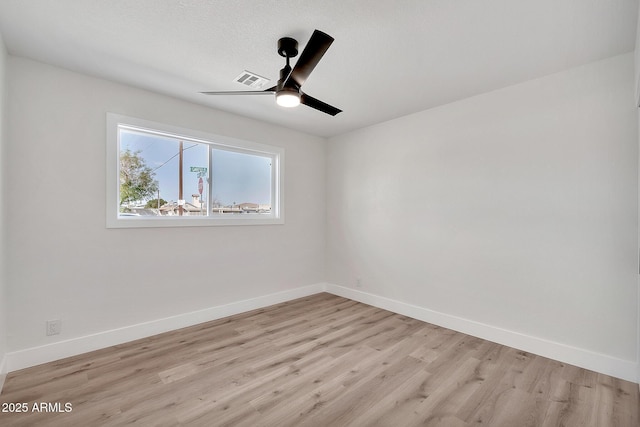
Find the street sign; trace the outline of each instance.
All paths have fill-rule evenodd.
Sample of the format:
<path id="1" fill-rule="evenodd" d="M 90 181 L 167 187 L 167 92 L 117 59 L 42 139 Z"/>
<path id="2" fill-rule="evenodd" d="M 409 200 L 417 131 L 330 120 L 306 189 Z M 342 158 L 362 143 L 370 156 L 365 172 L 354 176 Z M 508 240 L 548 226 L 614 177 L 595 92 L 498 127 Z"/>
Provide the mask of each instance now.
<path id="1" fill-rule="evenodd" d="M 203 181 L 202 177 L 200 177 L 198 183 L 198 190 L 200 195 L 202 195 L 203 191 Z"/>
<path id="2" fill-rule="evenodd" d="M 191 166 L 190 168 L 190 172 L 196 172 L 198 178 L 206 177 L 208 168 L 206 167 L 197 167 Z"/>

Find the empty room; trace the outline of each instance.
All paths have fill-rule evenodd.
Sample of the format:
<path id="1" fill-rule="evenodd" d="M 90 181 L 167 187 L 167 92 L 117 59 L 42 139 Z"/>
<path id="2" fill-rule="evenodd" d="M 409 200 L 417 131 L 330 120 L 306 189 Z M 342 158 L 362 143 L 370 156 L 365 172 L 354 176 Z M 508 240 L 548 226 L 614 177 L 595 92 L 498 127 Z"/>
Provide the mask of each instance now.
<path id="1" fill-rule="evenodd" d="M 0 0 L 0 426 L 443 426 L 640 426 L 639 148 L 640 61 L 637 0 L 446 1 L 442 0 L 367 1 L 151 0 Z"/>

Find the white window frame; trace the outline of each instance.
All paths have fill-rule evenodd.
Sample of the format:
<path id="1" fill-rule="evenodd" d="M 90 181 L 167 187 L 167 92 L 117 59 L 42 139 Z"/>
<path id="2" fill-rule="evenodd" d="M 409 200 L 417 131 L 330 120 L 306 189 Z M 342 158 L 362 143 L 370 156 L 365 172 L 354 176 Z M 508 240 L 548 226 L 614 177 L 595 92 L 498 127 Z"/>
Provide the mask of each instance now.
<path id="1" fill-rule="evenodd" d="M 106 195 L 106 228 L 182 227 L 201 226 L 227 226 L 284 224 L 284 193 L 283 189 L 284 161 L 284 148 L 278 147 L 174 126 L 107 112 L 106 153 L 107 166 L 106 175 L 107 180 Z M 264 156 L 272 157 L 272 177 L 271 181 L 272 207 L 270 213 L 257 213 L 229 214 L 202 216 L 182 216 L 132 217 L 119 215 L 119 161 L 120 149 L 119 128 L 127 128 L 148 133 L 210 145 L 214 148 Z"/>

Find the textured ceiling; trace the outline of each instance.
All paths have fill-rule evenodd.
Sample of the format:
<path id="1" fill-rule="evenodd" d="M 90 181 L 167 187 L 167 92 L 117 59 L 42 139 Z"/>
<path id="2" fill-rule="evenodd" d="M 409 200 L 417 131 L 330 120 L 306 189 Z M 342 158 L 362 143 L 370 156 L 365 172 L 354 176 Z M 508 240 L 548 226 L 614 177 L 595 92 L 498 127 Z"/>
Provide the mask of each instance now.
<path id="1" fill-rule="evenodd" d="M 634 50 L 638 0 L 550 0 L 526 1 L 500 0 L 326 0 L 320 1 L 276 0 L 1 0 L 0 5 L 0 30 L 10 53 L 143 88 L 321 136 L 331 136 L 496 89 Z M 197 93 L 206 90 L 244 90 L 232 80 L 245 69 L 276 81 L 284 60 L 276 52 L 277 39 L 284 36 L 295 37 L 303 47 L 316 27 L 336 39 L 303 88 L 306 93 L 345 110 L 335 118 L 303 106 L 290 110 L 278 107 L 270 96 L 208 97 Z"/>

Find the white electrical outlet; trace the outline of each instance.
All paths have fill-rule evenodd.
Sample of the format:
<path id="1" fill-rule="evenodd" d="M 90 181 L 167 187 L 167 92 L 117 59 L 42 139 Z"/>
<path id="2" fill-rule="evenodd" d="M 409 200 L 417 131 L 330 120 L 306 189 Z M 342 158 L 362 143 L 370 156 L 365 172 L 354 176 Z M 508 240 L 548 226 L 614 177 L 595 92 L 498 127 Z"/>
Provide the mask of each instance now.
<path id="1" fill-rule="evenodd" d="M 61 333 L 61 320 L 59 319 L 54 319 L 56 320 L 52 320 L 46 321 L 46 335 L 48 336 L 57 335 Z"/>

